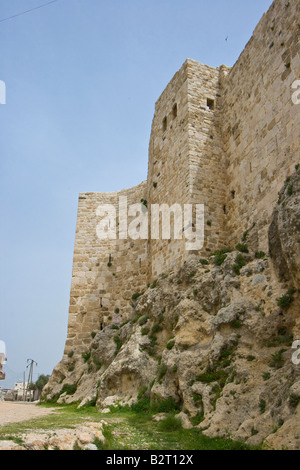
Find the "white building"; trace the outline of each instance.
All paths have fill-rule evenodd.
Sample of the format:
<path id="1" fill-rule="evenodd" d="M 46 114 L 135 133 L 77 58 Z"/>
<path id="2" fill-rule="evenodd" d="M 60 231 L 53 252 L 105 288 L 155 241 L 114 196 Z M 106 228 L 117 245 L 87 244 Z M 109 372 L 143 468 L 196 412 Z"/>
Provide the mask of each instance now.
<path id="1" fill-rule="evenodd" d="M 0 340 L 0 380 L 4 380 L 5 378 L 5 373 L 3 373 L 3 364 L 5 364 L 7 359 L 6 358 L 6 350 L 4 341 Z"/>

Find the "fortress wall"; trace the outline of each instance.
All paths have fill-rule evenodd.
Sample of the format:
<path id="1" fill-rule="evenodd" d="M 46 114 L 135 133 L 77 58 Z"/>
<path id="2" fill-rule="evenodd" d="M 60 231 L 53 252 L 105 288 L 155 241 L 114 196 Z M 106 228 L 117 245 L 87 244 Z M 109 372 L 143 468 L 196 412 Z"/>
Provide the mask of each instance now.
<path id="1" fill-rule="evenodd" d="M 220 105 L 220 70 L 194 61 L 188 61 L 188 91 L 189 113 L 189 179 L 188 179 L 190 198 L 193 203 L 203 203 L 205 207 L 205 241 L 203 253 L 211 252 L 227 245 L 226 218 L 226 207 L 227 187 L 225 157 L 222 146 L 222 138 L 220 124 L 222 117 L 222 109 Z"/>
<path id="2" fill-rule="evenodd" d="M 224 148 L 228 159 L 228 180 L 231 184 L 228 188 L 228 223 L 231 233 L 229 243 L 233 244 L 237 242 L 244 231 L 253 228 L 249 233 L 256 249 L 268 251 L 267 231 L 271 213 L 278 198 L 278 194 L 287 176 L 294 171 L 295 164 L 300 162 L 299 148 L 300 144 L 300 105 L 293 105 L 291 85 L 296 79 L 300 79 L 300 68 L 299 19 L 300 5 L 298 1 L 275 0 L 256 28 L 252 37 L 237 62 L 223 82 L 224 87 L 222 95 Z"/>
<path id="3" fill-rule="evenodd" d="M 189 155 L 188 132 L 188 94 L 187 71 L 187 63 L 186 61 L 169 83 L 156 103 L 149 146 L 148 179 L 148 199 L 151 204 L 166 204 L 170 206 L 174 204 L 183 204 L 189 202 L 188 180 L 189 174 L 189 167 L 188 163 Z M 163 272 L 179 265 L 184 256 L 185 248 L 183 240 L 163 240 L 149 240 L 149 249 L 150 277 L 153 279 Z"/>
<path id="4" fill-rule="evenodd" d="M 202 252 L 214 250 L 226 244 L 227 237 L 225 228 L 226 218 L 224 212 L 224 208 L 226 204 L 226 179 L 225 162 L 219 125 L 220 114 L 219 99 L 219 70 L 199 63 L 188 58 L 170 82 L 156 103 L 149 148 L 148 187 L 148 198 L 151 204 L 166 204 L 170 205 L 178 203 L 182 206 L 187 203 L 204 204 L 206 219 L 211 225 L 205 225 L 205 244 Z M 149 255 L 151 266 L 151 275 L 152 279 L 166 270 L 180 265 L 190 252 L 186 250 L 184 235 L 182 240 L 151 240 L 149 244 Z"/>
<path id="5" fill-rule="evenodd" d="M 112 193 L 82 193 L 79 197 L 77 222 L 74 253 L 69 313 L 68 330 L 65 352 L 66 355 L 75 347 L 84 350 L 89 344 L 91 340 L 91 332 L 98 331 L 110 323 L 121 323 L 127 319 L 130 309 L 132 294 L 146 288 L 148 265 L 147 254 L 147 240 L 118 239 L 112 240 L 100 240 L 97 235 L 97 224 L 104 218 L 96 215 L 97 207 L 104 204 L 113 204 L 118 213 L 119 196 L 127 196 L 128 205 L 138 203 L 146 197 L 146 181 L 135 187 Z M 117 219 L 117 232 L 119 227 L 119 219 Z M 132 218 L 128 218 L 129 225 Z M 107 266 L 110 261 L 111 266 Z"/>

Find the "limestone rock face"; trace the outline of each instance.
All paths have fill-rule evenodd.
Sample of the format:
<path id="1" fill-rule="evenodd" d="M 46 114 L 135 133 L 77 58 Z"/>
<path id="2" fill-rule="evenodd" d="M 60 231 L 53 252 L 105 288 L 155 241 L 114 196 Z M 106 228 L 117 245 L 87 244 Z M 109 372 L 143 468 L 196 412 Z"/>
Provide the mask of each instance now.
<path id="1" fill-rule="evenodd" d="M 299 294 L 295 291 L 291 305 L 282 309 L 277 301 L 285 293 L 290 284 L 282 283 L 275 274 L 272 261 L 267 255 L 244 254 L 235 251 L 226 253 L 225 258 L 221 264 L 217 263 L 213 255 L 205 261 L 194 255 L 177 271 L 160 276 L 138 299 L 133 301 L 130 317 L 122 324 L 112 324 L 95 334 L 84 356 L 75 353 L 61 362 L 43 392 L 45 398 L 50 399 L 56 396 L 59 402 L 95 402 L 100 411 L 119 404 L 130 404 L 144 399 L 155 400 L 172 399 L 178 407 L 185 426 L 198 425 L 207 436 L 230 436 L 253 445 L 264 443 L 269 448 L 300 448 L 300 434 L 298 430 L 298 404 L 300 400 L 300 368 L 292 362 L 292 341 L 300 338 L 299 317 Z M 234 267 L 242 255 L 244 265 L 239 271 Z"/>
<path id="2" fill-rule="evenodd" d="M 96 439 L 104 444 L 105 440 L 103 433 L 104 428 L 108 424 L 103 420 L 100 422 L 86 422 L 71 429 L 63 428 L 46 431 L 47 430 L 26 431 L 19 436 L 23 443 L 19 445 L 12 441 L 8 441 L 4 440 L 0 441 L 0 450 L 37 450 L 41 451 L 46 450 L 60 450 L 67 451 L 76 449 L 81 450 L 97 450 L 97 447 L 94 443 Z"/>
<path id="3" fill-rule="evenodd" d="M 280 192 L 278 202 L 274 210 L 271 224 L 269 230 L 269 247 L 273 262 L 281 278 L 288 280 L 292 280 L 296 288 L 300 288 L 300 170 L 297 170 L 292 176 L 287 179 L 284 186 Z"/>

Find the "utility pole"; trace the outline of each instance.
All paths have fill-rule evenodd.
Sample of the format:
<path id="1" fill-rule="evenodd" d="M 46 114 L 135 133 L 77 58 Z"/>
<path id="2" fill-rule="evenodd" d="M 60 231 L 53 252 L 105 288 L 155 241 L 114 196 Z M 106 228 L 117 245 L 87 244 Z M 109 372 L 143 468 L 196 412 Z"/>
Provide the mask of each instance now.
<path id="1" fill-rule="evenodd" d="M 30 399 L 31 392 L 29 389 L 30 384 L 33 383 L 33 370 L 34 364 L 38 365 L 37 362 L 32 359 L 27 359 L 27 363 L 30 362 L 26 367 L 27 368 L 29 367 L 28 379 L 26 392 L 25 395 L 25 402 L 27 399 L 28 391 L 29 393 L 29 397 Z"/>
<path id="2" fill-rule="evenodd" d="M 25 401 L 26 390 L 25 389 L 26 380 L 25 376 L 25 372 L 24 370 L 24 374 L 23 387 L 23 401 Z"/>

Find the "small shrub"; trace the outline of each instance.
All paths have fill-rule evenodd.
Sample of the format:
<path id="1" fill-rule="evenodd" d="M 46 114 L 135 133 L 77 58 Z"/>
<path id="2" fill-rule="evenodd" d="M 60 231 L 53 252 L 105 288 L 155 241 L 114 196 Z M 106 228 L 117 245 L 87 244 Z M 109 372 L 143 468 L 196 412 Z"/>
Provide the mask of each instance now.
<path id="1" fill-rule="evenodd" d="M 85 362 L 86 362 L 90 359 L 91 355 L 91 352 L 89 351 L 85 353 L 82 353 L 82 357 L 84 361 Z"/>
<path id="2" fill-rule="evenodd" d="M 261 399 L 259 403 L 259 406 L 261 414 L 265 413 L 266 408 L 266 404 L 265 400 Z"/>
<path id="3" fill-rule="evenodd" d="M 263 380 L 266 381 L 270 379 L 271 375 L 269 372 L 265 372 L 263 375 Z"/>
<path id="4" fill-rule="evenodd" d="M 248 355 L 246 359 L 247 359 L 248 362 L 251 362 L 255 360 L 255 356 L 249 355 Z"/>
<path id="5" fill-rule="evenodd" d="M 215 370 L 208 367 L 205 373 L 196 376 L 196 380 L 207 384 L 220 381 L 220 380 L 225 383 L 228 377 L 228 374 L 223 370 Z"/>
<path id="6" fill-rule="evenodd" d="M 68 355 L 69 358 L 72 358 L 74 354 L 74 351 L 73 350 L 69 352 Z"/>
<path id="7" fill-rule="evenodd" d="M 111 267 L 112 265 L 111 261 L 110 263 L 109 261 L 107 264 L 108 267 Z"/>
<path id="8" fill-rule="evenodd" d="M 246 244 L 239 243 L 236 245 L 236 249 L 241 252 L 244 253 L 249 253 L 249 250 Z"/>
<path id="9" fill-rule="evenodd" d="M 161 364 L 158 369 L 158 376 L 157 378 L 158 382 L 161 382 L 167 371 L 167 365 L 165 364 Z"/>
<path id="10" fill-rule="evenodd" d="M 141 333 L 143 336 L 148 335 L 149 331 L 149 330 L 150 329 L 145 327 L 141 329 Z"/>
<path id="11" fill-rule="evenodd" d="M 100 361 L 95 357 L 93 357 L 93 363 L 95 364 L 96 368 L 97 371 L 101 369 L 102 365 L 101 361 Z"/>
<path id="12" fill-rule="evenodd" d="M 203 266 L 205 266 L 209 264 L 209 262 L 205 259 L 200 259 L 200 264 Z"/>
<path id="13" fill-rule="evenodd" d="M 204 413 L 198 413 L 197 415 L 190 418 L 190 421 L 193 426 L 196 426 L 200 424 L 204 419 Z"/>
<path id="14" fill-rule="evenodd" d="M 265 252 L 261 251 L 257 251 L 259 252 L 255 252 L 255 258 L 258 259 L 262 259 L 266 256 Z"/>
<path id="15" fill-rule="evenodd" d="M 215 254 L 214 259 L 213 261 L 215 266 L 221 266 L 223 264 L 227 257 L 227 254 L 221 250 Z"/>
<path id="16" fill-rule="evenodd" d="M 93 340 L 94 339 L 96 335 L 96 332 L 91 332 L 91 336 Z"/>
<path id="17" fill-rule="evenodd" d="M 168 350 L 170 350 L 174 347 L 175 343 L 175 341 L 173 340 L 171 341 L 169 341 L 166 346 Z"/>
<path id="18" fill-rule="evenodd" d="M 211 220 L 208 220 L 207 223 L 208 226 L 211 226 L 212 224 Z"/>
<path id="19" fill-rule="evenodd" d="M 232 328 L 237 329 L 241 327 L 241 322 L 238 320 L 233 320 L 230 325 L 231 325 Z"/>
<path id="20" fill-rule="evenodd" d="M 196 273 L 196 271 L 191 271 L 188 276 L 190 278 L 194 277 Z"/>
<path id="21" fill-rule="evenodd" d="M 66 393 L 68 395 L 74 395 L 77 389 L 77 383 L 73 384 L 65 384 L 62 389 L 60 393 L 60 395 L 64 393 Z"/>
<path id="22" fill-rule="evenodd" d="M 115 308 L 114 312 L 117 314 L 121 311 L 120 310 L 119 308 Z"/>
<path id="23" fill-rule="evenodd" d="M 293 340 L 293 334 L 288 334 L 286 329 L 285 328 L 281 328 L 278 332 L 278 336 L 274 337 L 267 345 L 267 347 L 276 347 L 282 345 L 292 346 Z"/>
<path id="24" fill-rule="evenodd" d="M 287 189 L 287 193 L 290 197 L 293 193 L 293 186 L 291 183 L 290 185 L 288 185 Z"/>
<path id="25" fill-rule="evenodd" d="M 162 323 L 164 319 L 164 315 L 165 314 L 161 313 L 158 318 L 158 322 L 161 323 Z"/>
<path id="26" fill-rule="evenodd" d="M 158 324 L 154 324 L 151 331 L 153 332 L 151 333 L 157 333 L 163 330 L 163 327 L 162 326 Z"/>
<path id="27" fill-rule="evenodd" d="M 153 289 L 157 287 L 158 286 L 158 282 L 156 279 L 155 281 L 153 281 L 152 285 L 151 283 L 149 287 L 151 288 L 149 289 Z"/>
<path id="28" fill-rule="evenodd" d="M 296 394 L 294 394 L 294 393 L 290 395 L 289 400 L 289 404 L 292 408 L 296 408 L 298 405 L 300 401 L 300 396 Z"/>
<path id="29" fill-rule="evenodd" d="M 160 421 L 158 427 L 161 432 L 171 432 L 178 431 L 182 429 L 182 424 L 180 419 L 172 415 L 168 415 L 167 418 Z"/>
<path id="30" fill-rule="evenodd" d="M 149 315 L 143 315 L 140 319 L 138 323 L 139 323 L 140 326 L 143 326 L 149 319 L 150 318 Z"/>
<path id="31" fill-rule="evenodd" d="M 284 310 L 290 309 L 289 308 L 291 304 L 294 300 L 293 293 L 294 295 L 295 291 L 294 289 L 289 289 L 287 293 L 283 295 L 278 299 L 277 300 L 277 305 Z"/>
<path id="32" fill-rule="evenodd" d="M 282 355 L 287 350 L 283 349 L 280 349 L 282 350 L 275 352 L 277 353 L 272 354 L 272 359 L 269 365 L 273 368 L 279 369 L 283 366 L 284 362 Z"/>
<path id="33" fill-rule="evenodd" d="M 240 269 L 246 265 L 248 263 L 242 254 L 239 254 L 236 256 L 235 263 L 232 267 L 233 271 L 238 275 L 240 274 Z"/>
<path id="34" fill-rule="evenodd" d="M 122 346 L 122 342 L 119 335 L 115 335 L 117 336 L 114 336 L 114 341 L 116 345 L 115 355 L 117 355 Z"/>
<path id="35" fill-rule="evenodd" d="M 132 300 L 134 301 L 138 299 L 141 295 L 143 295 L 144 292 L 137 292 L 132 295 Z"/>
<path id="36" fill-rule="evenodd" d="M 246 230 L 243 234 L 241 240 L 242 242 L 246 242 L 249 232 L 249 230 Z"/>

